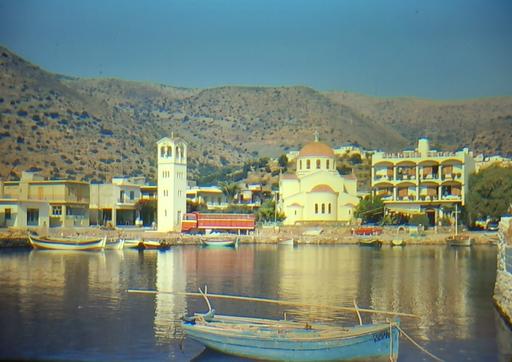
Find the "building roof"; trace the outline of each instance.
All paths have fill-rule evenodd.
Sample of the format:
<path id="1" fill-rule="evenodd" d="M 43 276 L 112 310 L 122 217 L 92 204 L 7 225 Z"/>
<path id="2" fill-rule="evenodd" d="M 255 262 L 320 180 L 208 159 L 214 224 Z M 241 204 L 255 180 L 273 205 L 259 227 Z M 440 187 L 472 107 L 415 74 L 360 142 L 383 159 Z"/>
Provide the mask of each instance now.
<path id="1" fill-rule="evenodd" d="M 322 156 L 327 157 L 335 157 L 334 152 L 331 147 L 324 143 L 318 142 L 319 141 L 315 141 L 307 144 L 303 147 L 299 153 L 299 157 L 300 157 Z"/>
<path id="2" fill-rule="evenodd" d="M 321 184 L 316 186 L 309 192 L 323 192 L 336 193 L 331 187 L 325 184 Z"/>

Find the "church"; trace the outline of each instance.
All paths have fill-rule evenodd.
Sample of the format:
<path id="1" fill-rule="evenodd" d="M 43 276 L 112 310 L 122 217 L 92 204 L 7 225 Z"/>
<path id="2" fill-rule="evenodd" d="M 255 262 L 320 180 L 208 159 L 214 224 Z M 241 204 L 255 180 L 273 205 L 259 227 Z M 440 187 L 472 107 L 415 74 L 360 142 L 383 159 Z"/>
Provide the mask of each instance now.
<path id="1" fill-rule="evenodd" d="M 281 175 L 279 182 L 279 188 L 280 198 L 278 206 L 280 211 L 284 213 L 286 217 L 283 224 L 288 225 L 303 222 L 350 222 L 353 218 L 354 209 L 360 203 L 357 194 L 357 178 L 353 175 L 340 176 L 336 168 L 336 157 L 332 148 L 326 144 L 319 141 L 316 135 L 315 141 L 307 144 L 301 149 L 296 160 L 296 172 Z"/>

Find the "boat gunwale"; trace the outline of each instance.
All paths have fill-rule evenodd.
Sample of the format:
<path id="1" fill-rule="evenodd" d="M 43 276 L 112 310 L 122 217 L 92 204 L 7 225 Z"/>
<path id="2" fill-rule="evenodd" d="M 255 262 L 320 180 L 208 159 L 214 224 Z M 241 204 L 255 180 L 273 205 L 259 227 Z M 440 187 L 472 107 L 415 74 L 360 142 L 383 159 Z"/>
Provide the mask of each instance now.
<path id="1" fill-rule="evenodd" d="M 282 335 L 283 338 L 279 338 L 279 327 L 284 328 L 300 330 L 307 330 L 304 325 L 298 322 L 264 319 L 247 318 L 250 320 L 244 322 L 245 318 L 218 315 L 214 317 L 214 321 L 201 324 L 191 324 L 183 323 L 186 329 L 193 330 L 211 335 L 226 337 L 232 337 L 265 341 L 272 340 L 292 342 L 312 342 L 344 340 L 361 337 L 383 331 L 388 331 L 390 327 L 389 323 L 369 324 L 361 326 L 356 325 L 352 327 L 342 327 L 319 324 L 314 324 L 310 325 L 311 329 L 317 335 L 291 337 Z M 229 322 L 224 324 L 231 324 L 236 325 L 237 321 L 249 325 L 254 324 L 256 328 L 252 332 L 248 329 L 224 329 L 219 325 L 215 326 L 215 318 L 221 319 L 225 318 Z M 258 324 L 262 325 L 265 323 L 270 328 L 274 327 L 275 331 L 269 331 L 268 336 L 263 335 L 259 335 Z M 392 322 L 391 326 L 396 328 L 396 322 Z M 216 321 L 220 324 L 224 323 L 221 321 Z"/>

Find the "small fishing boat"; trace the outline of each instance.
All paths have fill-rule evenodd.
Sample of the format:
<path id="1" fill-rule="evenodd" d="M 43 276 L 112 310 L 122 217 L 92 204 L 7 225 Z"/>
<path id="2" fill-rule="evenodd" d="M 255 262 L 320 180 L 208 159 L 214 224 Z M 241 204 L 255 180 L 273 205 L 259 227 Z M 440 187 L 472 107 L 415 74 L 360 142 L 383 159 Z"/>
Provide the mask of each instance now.
<path id="1" fill-rule="evenodd" d="M 316 236 L 320 235 L 323 231 L 323 229 L 319 227 L 315 227 L 317 228 L 311 228 L 303 231 L 302 235 L 307 236 Z"/>
<path id="2" fill-rule="evenodd" d="M 138 248 L 139 244 L 142 240 L 140 239 L 124 239 L 123 247 L 126 248 Z"/>
<path id="3" fill-rule="evenodd" d="M 393 239 L 391 242 L 391 246 L 405 246 L 406 243 L 405 242 L 403 239 Z"/>
<path id="4" fill-rule="evenodd" d="M 58 250 L 74 250 L 85 251 L 104 250 L 106 243 L 106 237 L 83 238 L 75 237 L 47 237 L 49 236 L 41 237 L 28 234 L 30 245 L 35 249 Z"/>
<path id="5" fill-rule="evenodd" d="M 378 239 L 374 238 L 370 238 L 366 239 L 364 238 L 362 238 L 358 240 L 358 244 L 361 246 L 375 247 L 380 248 L 382 245 L 382 241 Z"/>
<path id="6" fill-rule="evenodd" d="M 238 238 L 230 240 L 224 239 L 201 239 L 201 242 L 203 246 L 214 247 L 236 247 L 238 244 Z"/>
<path id="7" fill-rule="evenodd" d="M 388 360 L 397 360 L 398 354 L 400 330 L 398 321 L 376 324 L 363 324 L 345 327 L 310 323 L 302 323 L 284 320 L 277 320 L 219 315 L 215 315 L 215 311 L 207 300 L 209 308 L 209 312 L 205 314 L 195 314 L 190 317 L 183 317 L 182 327 L 184 332 L 187 336 L 211 349 L 228 354 L 257 360 L 298 361 L 373 360 L 377 359 Z"/>
<path id="8" fill-rule="evenodd" d="M 113 240 L 107 240 L 105 247 L 106 250 L 121 250 L 123 249 L 125 240 L 123 239 L 117 239 Z"/>
<path id="9" fill-rule="evenodd" d="M 473 244 L 474 239 L 466 235 L 453 235 L 451 236 L 450 236 L 446 239 L 447 243 L 451 246 L 458 247 L 471 247 Z"/>
<path id="10" fill-rule="evenodd" d="M 278 245 L 281 245 L 286 246 L 284 245 L 291 246 L 295 245 L 298 243 L 294 240 L 296 239 L 290 238 L 292 239 L 288 239 L 280 240 L 278 241 Z"/>
<path id="11" fill-rule="evenodd" d="M 137 248 L 143 250 L 161 250 L 168 249 L 170 248 L 170 244 L 164 241 L 156 240 L 141 240 L 138 245 Z"/>

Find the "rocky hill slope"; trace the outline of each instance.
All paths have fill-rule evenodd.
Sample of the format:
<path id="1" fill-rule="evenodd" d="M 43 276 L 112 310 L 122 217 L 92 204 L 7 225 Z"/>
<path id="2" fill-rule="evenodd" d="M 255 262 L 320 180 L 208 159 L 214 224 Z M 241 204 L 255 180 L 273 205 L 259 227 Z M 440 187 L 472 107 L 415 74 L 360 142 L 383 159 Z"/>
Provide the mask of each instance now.
<path id="1" fill-rule="evenodd" d="M 376 98 L 347 93 L 320 92 L 306 87 L 225 87 L 206 89 L 189 89 L 113 79 L 87 79 L 67 77 L 47 72 L 21 58 L 7 49 L 0 46 L 0 176 L 6 178 L 19 176 L 22 169 L 39 168 L 45 176 L 93 181 L 107 180 L 114 175 L 144 175 L 151 179 L 155 177 L 156 167 L 155 141 L 173 132 L 189 141 L 189 162 L 192 178 L 206 165 L 227 165 L 265 156 L 278 156 L 290 148 L 296 148 L 313 139 L 314 132 L 319 131 L 321 140 L 334 146 L 347 142 L 356 142 L 367 148 L 380 148 L 396 150 L 413 145 L 419 136 L 429 136 L 438 147 L 448 149 L 467 145 L 477 152 L 512 154 L 512 97 L 445 102 L 408 98 Z"/>

